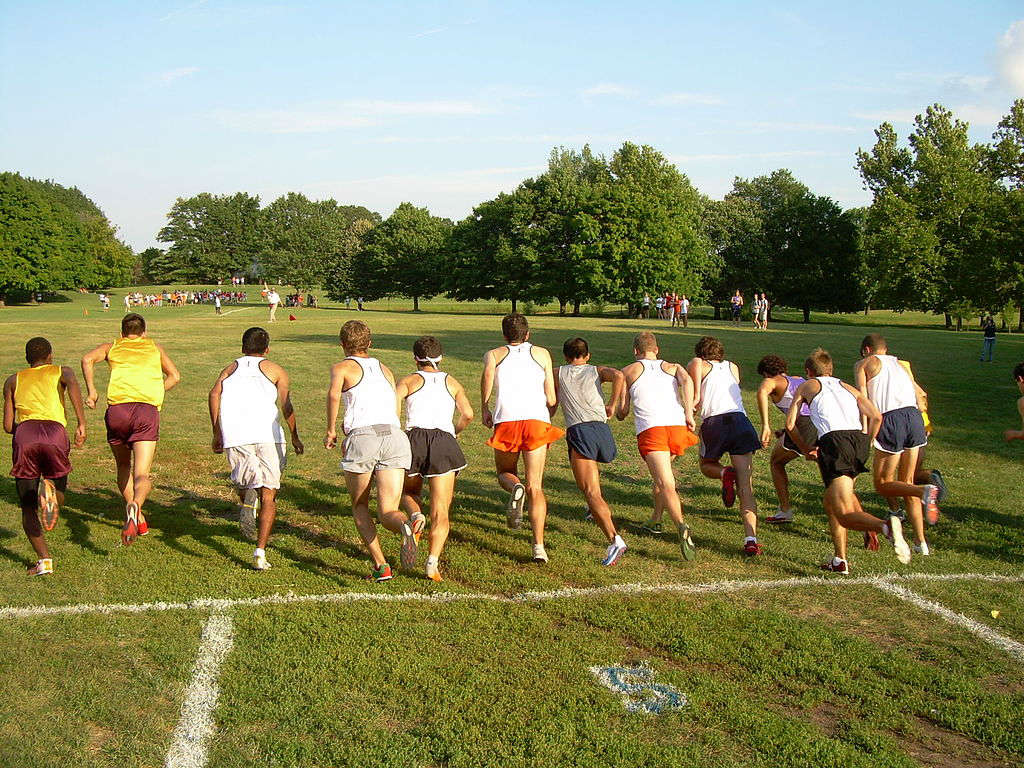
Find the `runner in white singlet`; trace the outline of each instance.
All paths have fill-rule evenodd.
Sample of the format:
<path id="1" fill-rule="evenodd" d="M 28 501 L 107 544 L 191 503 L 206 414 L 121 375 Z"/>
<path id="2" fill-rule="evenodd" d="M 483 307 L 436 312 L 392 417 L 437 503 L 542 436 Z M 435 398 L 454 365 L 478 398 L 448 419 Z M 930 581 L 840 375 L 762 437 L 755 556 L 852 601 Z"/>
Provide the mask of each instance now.
<path id="1" fill-rule="evenodd" d="M 239 520 L 244 536 L 258 543 L 253 555 L 254 568 L 261 571 L 269 568 L 265 553 L 276 514 L 276 496 L 281 484 L 281 474 L 285 464 L 285 435 L 279 420 L 279 407 L 288 425 L 294 450 L 298 456 L 305 451 L 298 433 L 295 413 L 290 398 L 289 377 L 283 368 L 266 358 L 270 341 L 269 334 L 262 328 L 254 327 L 245 331 L 242 337 L 242 356 L 224 368 L 209 394 L 214 453 L 226 452 L 231 471 L 231 477 L 240 497 Z"/>
<path id="2" fill-rule="evenodd" d="M 734 364 L 724 359 L 724 347 L 716 337 L 704 336 L 695 345 L 695 356 L 688 365 L 687 369 L 699 394 L 698 404 L 701 410 L 700 445 L 700 470 L 706 477 L 720 481 L 722 500 L 726 507 L 731 507 L 739 495 L 741 519 L 744 525 L 745 537 L 742 549 L 745 556 L 761 555 L 761 547 L 756 538 L 757 518 L 757 506 L 752 487 L 753 455 L 761 446 L 761 440 L 746 414 L 739 385 L 739 368 Z M 725 454 L 729 454 L 731 464 L 724 467 L 720 460 Z"/>
<path id="3" fill-rule="evenodd" d="M 682 504 L 677 493 L 672 460 L 698 441 L 692 431 L 694 424 L 692 412 L 693 388 L 692 382 L 683 365 L 660 360 L 656 335 L 645 330 L 635 336 L 633 347 L 635 361 L 622 369 L 627 388 L 618 412 L 618 418 L 623 419 L 632 405 L 639 451 L 652 477 L 654 508 L 651 520 L 640 528 L 659 535 L 662 531 L 661 517 L 666 510 L 676 526 L 681 555 L 686 560 L 693 560 L 697 555 L 688 524 L 684 521 Z"/>
<path id="4" fill-rule="evenodd" d="M 806 359 L 805 366 L 808 379 L 797 388 L 787 415 L 787 429 L 805 455 L 816 455 L 825 490 L 824 506 L 829 518 L 835 556 L 820 568 L 831 573 L 848 574 L 847 543 L 847 529 L 884 535 L 890 540 L 901 563 L 909 564 L 912 552 L 903 537 L 901 521 L 893 515 L 885 522 L 865 512 L 855 494 L 854 485 L 856 476 L 865 471 L 870 440 L 881 425 L 881 415 L 868 398 L 849 385 L 833 377 L 833 360 L 825 350 L 818 348 Z M 810 445 L 796 428 L 796 422 L 805 403 L 817 434 L 817 445 Z M 861 427 L 863 422 L 868 426 L 866 434 Z"/>
<path id="5" fill-rule="evenodd" d="M 889 501 L 890 509 L 896 510 L 898 499 L 903 498 L 907 516 L 914 530 L 915 550 L 927 556 L 930 552 L 925 536 L 925 518 L 931 524 L 937 523 L 939 512 L 937 504 L 939 487 L 931 483 L 920 485 L 914 484 L 920 450 L 928 443 L 923 417 L 923 391 L 917 386 L 909 366 L 904 366 L 898 358 L 888 353 L 887 342 L 880 333 L 867 334 L 861 344 L 861 358 L 854 366 L 856 385 L 882 413 L 882 425 L 874 441 L 875 453 L 872 469 L 875 490 Z M 873 543 L 868 536 L 867 544 L 870 548 Z"/>
<path id="6" fill-rule="evenodd" d="M 557 404 L 551 358 L 547 350 L 529 343 L 530 332 L 526 317 L 517 312 L 503 317 L 502 330 L 506 345 L 488 351 L 484 356 L 484 369 L 481 376 L 481 413 L 484 426 L 495 430 L 487 444 L 494 449 L 498 483 L 509 495 L 506 510 L 507 525 L 514 530 L 520 526 L 526 501 L 530 502 L 529 514 L 532 533 L 534 562 L 545 563 L 549 560 L 544 545 L 544 534 L 547 504 L 543 489 L 543 477 L 548 445 L 563 436 L 564 432 L 549 423 Z M 496 386 L 497 392 L 495 408 L 492 414 L 489 403 Z M 523 456 L 524 476 L 521 480 L 518 470 L 519 456 Z"/>
<path id="7" fill-rule="evenodd" d="M 374 522 L 369 513 L 369 499 L 372 482 L 376 483 L 378 499 L 378 519 L 383 527 L 402 536 L 401 565 L 407 571 L 415 566 L 418 546 L 417 538 L 426 522 L 422 514 L 409 519 L 399 508 L 406 470 L 411 466 L 411 454 L 408 437 L 401 429 L 398 416 L 394 377 L 389 369 L 367 353 L 371 344 L 371 330 L 362 321 L 352 320 L 342 326 L 339 339 L 347 357 L 332 367 L 327 403 L 327 429 L 324 442 L 326 449 L 333 449 L 337 444 L 336 423 L 343 400 L 345 411 L 343 423 L 345 435 L 342 463 L 357 529 L 373 561 L 373 580 L 379 581 L 391 580 L 393 573 L 382 552 Z"/>
<path id="8" fill-rule="evenodd" d="M 411 448 L 411 467 L 406 476 L 401 503 L 413 520 L 422 517 L 422 491 L 425 477 L 429 488 L 430 504 L 430 550 L 426 562 L 426 577 L 441 582 L 439 560 L 449 533 L 449 511 L 454 493 L 457 473 L 466 467 L 466 460 L 455 437 L 472 421 L 474 414 L 461 382 L 440 369 L 443 353 L 440 342 L 434 336 L 422 336 L 413 344 L 413 356 L 418 370 L 398 382 L 396 392 L 399 399 L 405 402 L 407 431 Z M 459 414 L 458 422 L 454 423 L 456 409 Z"/>

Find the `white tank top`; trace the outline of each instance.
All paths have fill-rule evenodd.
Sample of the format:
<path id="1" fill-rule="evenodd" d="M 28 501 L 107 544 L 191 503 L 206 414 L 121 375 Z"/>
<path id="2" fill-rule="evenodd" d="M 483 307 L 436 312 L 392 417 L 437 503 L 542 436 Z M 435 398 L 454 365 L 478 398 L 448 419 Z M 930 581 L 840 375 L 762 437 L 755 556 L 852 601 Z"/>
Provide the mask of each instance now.
<path id="1" fill-rule="evenodd" d="M 448 373 L 441 371 L 417 371 L 418 375 L 423 378 L 423 385 L 417 390 L 406 397 L 406 429 L 417 428 L 442 430 L 454 435 L 453 419 L 456 403 L 447 386 Z"/>
<path id="2" fill-rule="evenodd" d="M 276 385 L 267 378 L 260 368 L 260 363 L 266 358 L 255 356 L 243 356 L 236 360 L 236 370 L 223 380 L 220 414 L 220 423 L 223 442 L 225 448 L 264 443 L 285 443 L 285 435 L 280 423 L 277 401 L 278 393 Z"/>
<path id="3" fill-rule="evenodd" d="M 678 382 L 674 376 L 665 372 L 662 367 L 662 360 L 640 359 L 643 369 L 641 374 L 630 386 L 629 391 L 633 406 L 635 427 L 637 435 L 650 428 L 660 426 L 682 426 L 686 424 L 684 409 L 679 398 Z"/>
<path id="4" fill-rule="evenodd" d="M 832 377 L 816 377 L 822 389 L 809 403 L 810 417 L 818 433 L 819 438 L 833 431 L 854 430 L 860 431 L 862 427 L 857 398 L 844 387 L 839 379 Z"/>
<path id="5" fill-rule="evenodd" d="M 355 361 L 361 366 L 363 375 L 358 383 L 342 393 L 343 403 L 345 409 L 343 425 L 343 429 L 346 434 L 354 429 L 378 425 L 389 425 L 400 427 L 396 404 L 396 394 L 393 386 L 383 373 L 380 362 L 376 358 L 351 356 L 345 359 Z"/>
<path id="6" fill-rule="evenodd" d="M 745 413 L 740 388 L 731 371 L 731 365 L 729 361 L 705 361 L 711 366 L 711 370 L 702 378 L 700 397 L 702 419 L 723 414 L 736 412 Z"/>
<path id="7" fill-rule="evenodd" d="M 494 424 L 513 421 L 535 420 L 550 423 L 550 417 L 547 407 L 547 400 L 544 388 L 545 375 L 544 368 L 532 356 L 532 343 L 524 342 L 519 344 L 507 346 L 508 354 L 496 367 L 496 402 L 493 417 Z"/>
<path id="8" fill-rule="evenodd" d="M 783 414 L 787 414 L 791 405 L 796 391 L 806 380 L 802 377 L 797 377 L 785 375 L 787 382 L 787 389 L 780 399 L 775 405 Z M 800 416 L 808 416 L 810 412 L 806 403 L 801 405 Z"/>
<path id="9" fill-rule="evenodd" d="M 909 406 L 917 407 L 916 395 L 912 380 L 897 358 L 891 355 L 875 355 L 881 365 L 879 372 L 873 377 L 867 381 L 868 396 L 882 414 Z"/>

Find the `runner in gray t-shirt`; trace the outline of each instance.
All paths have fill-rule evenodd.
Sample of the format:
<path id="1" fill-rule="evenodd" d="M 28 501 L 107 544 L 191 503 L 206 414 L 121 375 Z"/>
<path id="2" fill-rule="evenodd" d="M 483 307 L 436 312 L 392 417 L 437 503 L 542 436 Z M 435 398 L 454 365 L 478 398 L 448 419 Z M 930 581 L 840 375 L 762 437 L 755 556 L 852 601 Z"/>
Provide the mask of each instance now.
<path id="1" fill-rule="evenodd" d="M 606 420 L 616 410 L 624 395 L 625 378 L 618 369 L 589 365 L 590 355 L 587 342 L 580 337 L 565 341 L 563 350 L 567 363 L 557 369 L 555 380 L 556 394 L 564 416 L 567 428 L 566 436 L 571 466 L 577 485 L 586 498 L 588 517 L 593 517 L 607 537 L 609 545 L 602 565 L 614 565 L 626 549 L 626 544 L 618 534 L 611 517 L 611 510 L 602 496 L 598 463 L 610 463 L 616 456 L 616 445 Z M 611 400 L 606 405 L 602 388 L 602 382 L 611 382 L 613 386 Z"/>

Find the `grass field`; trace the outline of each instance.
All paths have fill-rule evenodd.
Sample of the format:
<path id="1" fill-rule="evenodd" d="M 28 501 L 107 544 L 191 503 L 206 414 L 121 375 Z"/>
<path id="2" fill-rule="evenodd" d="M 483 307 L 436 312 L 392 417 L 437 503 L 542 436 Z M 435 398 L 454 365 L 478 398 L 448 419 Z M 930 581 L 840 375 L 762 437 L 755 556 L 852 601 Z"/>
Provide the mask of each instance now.
<path id="1" fill-rule="evenodd" d="M 722 508 L 717 487 L 699 475 L 692 451 L 677 463 L 680 491 L 700 553 L 696 563 L 682 563 L 674 542 L 629 529 L 649 516 L 650 492 L 629 421 L 613 424 L 621 455 L 605 474 L 605 490 L 630 549 L 614 569 L 599 566 L 605 543 L 596 526 L 585 521 L 562 446 L 552 451 L 547 478 L 549 565 L 531 564 L 528 532 L 507 530 L 484 428 L 474 422 L 461 439 L 471 466 L 459 477 L 442 585 L 405 572 L 383 586 L 364 582 L 369 567 L 349 512 L 336 454 L 322 449 L 328 367 L 341 357 L 337 329 L 358 313 L 334 306 L 296 312 L 298 320 L 273 325 L 271 356 L 289 370 L 306 455 L 290 460 L 266 574 L 250 570 L 251 545 L 239 535 L 225 459 L 210 452 L 206 394 L 221 368 L 237 355 L 243 329 L 266 321 L 265 307 L 226 307 L 221 318 L 209 306 L 145 309 L 151 333 L 181 368 L 182 384 L 167 396 L 148 515 L 153 533 L 129 549 L 119 546 L 120 505 L 100 409 L 89 412 L 87 445 L 75 453 L 66 511 L 49 539 L 57 572 L 39 580 L 23 576 L 32 553 L 22 531 L 11 479 L 0 485 L 0 748 L 0 766 L 304 765 L 481 766 L 565 765 L 974 766 L 1024 765 L 1024 625 L 1021 445 L 1002 442 L 1002 429 L 1017 425 L 1011 366 L 1024 357 L 1024 338 L 1000 334 L 994 365 L 977 363 L 981 334 L 922 329 L 937 318 L 854 316 L 836 325 L 781 323 L 765 333 L 704 319 L 676 330 L 620 317 L 533 317 L 533 340 L 557 352 L 570 334 L 588 338 L 595 363 L 623 366 L 639 326 L 660 330 L 663 357 L 687 361 L 700 334 L 715 333 L 743 372 L 744 397 L 753 417 L 756 360 L 773 351 L 796 363 L 818 344 L 830 349 L 847 379 L 867 321 L 896 320 L 884 330 L 894 352 L 910 359 L 930 398 L 935 429 L 926 464 L 943 469 L 951 490 L 939 526 L 930 531 L 934 554 L 901 567 L 888 546 L 874 554 L 852 546 L 853 579 L 817 579 L 816 565 L 831 552 L 816 470 L 804 462 L 790 465 L 798 518 L 788 529 L 763 529 L 764 556 L 745 561 L 738 515 Z M 447 368 L 475 393 L 484 350 L 500 342 L 499 318 L 438 303 L 415 315 L 399 304 L 358 315 L 372 326 L 377 355 L 399 374 L 412 370 L 411 343 L 424 332 L 443 339 Z M 95 296 L 75 295 L 70 302 L 0 309 L 0 358 L 5 375 L 23 366 L 23 341 L 40 333 L 53 341 L 56 360 L 76 367 L 85 350 L 117 336 L 120 312 L 100 313 Z M 642 664 L 687 699 L 685 707 L 656 714 L 629 713 L 620 695 L 600 684 L 589 668 Z M 766 456 L 758 454 L 754 483 L 763 516 L 775 508 Z M 883 509 L 866 476 L 858 484 L 868 510 Z M 383 534 L 384 551 L 397 567 L 398 538 Z"/>

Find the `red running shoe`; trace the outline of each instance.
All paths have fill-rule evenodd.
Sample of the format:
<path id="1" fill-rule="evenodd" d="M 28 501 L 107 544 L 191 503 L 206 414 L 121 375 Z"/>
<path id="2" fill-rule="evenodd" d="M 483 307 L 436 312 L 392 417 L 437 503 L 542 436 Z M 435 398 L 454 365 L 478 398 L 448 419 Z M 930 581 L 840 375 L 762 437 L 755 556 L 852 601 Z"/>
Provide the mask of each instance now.
<path id="1" fill-rule="evenodd" d="M 122 528 L 121 535 L 122 544 L 125 546 L 131 545 L 137 538 L 139 534 L 138 527 L 138 509 L 133 501 L 126 506 L 126 520 Z"/>
<path id="2" fill-rule="evenodd" d="M 879 540 L 876 532 L 870 531 L 866 531 L 864 534 L 864 546 L 866 550 L 874 552 L 879 550 Z"/>
<path id="3" fill-rule="evenodd" d="M 820 570 L 843 575 L 849 575 L 849 567 L 847 561 L 841 559 L 837 564 L 834 558 L 820 565 Z"/>
<path id="4" fill-rule="evenodd" d="M 935 485 L 924 485 L 924 493 L 922 497 L 922 503 L 925 519 L 929 525 L 933 525 L 937 524 L 939 518 L 940 512 L 937 502 L 939 492 L 939 488 Z"/>
<path id="5" fill-rule="evenodd" d="M 730 466 L 724 469 L 721 478 L 722 487 L 721 494 L 724 505 L 728 508 L 732 507 L 735 501 L 736 495 L 736 487 L 737 475 L 735 469 Z"/>
<path id="6" fill-rule="evenodd" d="M 747 540 L 743 546 L 743 554 L 747 557 L 751 557 L 759 555 L 762 553 L 762 546 L 755 540 Z"/>
<path id="7" fill-rule="evenodd" d="M 146 535 L 149 533 L 149 529 L 148 522 L 140 511 L 138 514 L 137 530 L 138 528 L 138 536 L 141 537 Z"/>

